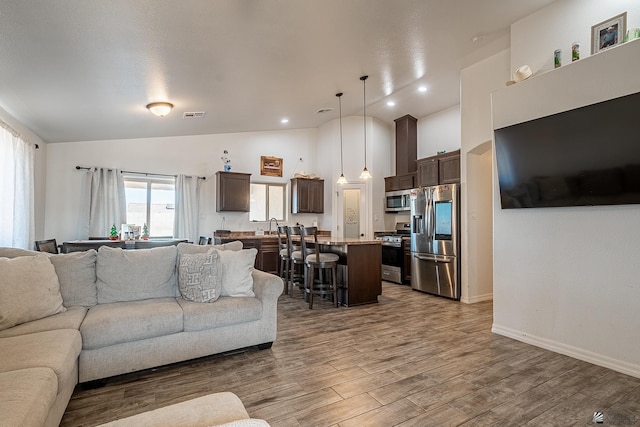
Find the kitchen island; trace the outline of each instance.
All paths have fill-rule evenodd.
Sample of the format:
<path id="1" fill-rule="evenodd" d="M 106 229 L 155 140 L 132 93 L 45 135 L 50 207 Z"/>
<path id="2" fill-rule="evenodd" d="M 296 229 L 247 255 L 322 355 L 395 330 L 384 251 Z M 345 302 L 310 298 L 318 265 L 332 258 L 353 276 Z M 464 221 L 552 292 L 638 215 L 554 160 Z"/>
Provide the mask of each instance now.
<path id="1" fill-rule="evenodd" d="M 335 237 L 328 235 L 318 235 L 318 243 L 322 251 L 335 253 L 339 256 L 338 273 L 339 295 L 339 303 L 344 306 L 354 306 L 378 302 L 377 297 L 382 293 L 381 280 L 381 242 L 377 240 L 364 238 L 353 238 Z M 253 235 L 246 232 L 232 232 L 220 236 L 214 235 L 215 244 L 226 243 L 235 240 L 243 241 L 246 247 L 256 247 L 259 253 L 256 262 L 256 268 L 260 268 L 258 264 L 273 265 L 273 260 L 265 263 L 265 256 L 271 259 L 275 253 L 275 265 L 279 264 L 277 260 L 278 252 L 276 251 L 261 254 L 261 247 L 270 248 L 277 247 L 277 235 Z"/>

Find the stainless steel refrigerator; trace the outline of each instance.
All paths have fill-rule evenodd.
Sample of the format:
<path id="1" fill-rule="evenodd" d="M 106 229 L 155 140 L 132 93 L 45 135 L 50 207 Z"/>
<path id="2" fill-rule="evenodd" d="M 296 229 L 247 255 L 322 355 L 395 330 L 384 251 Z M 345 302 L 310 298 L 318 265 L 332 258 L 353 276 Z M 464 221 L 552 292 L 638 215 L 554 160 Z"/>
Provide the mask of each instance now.
<path id="1" fill-rule="evenodd" d="M 458 300 L 460 299 L 460 195 L 459 184 L 448 184 L 436 186 L 412 189 L 410 194 L 411 216 L 411 285 L 413 289 Z"/>

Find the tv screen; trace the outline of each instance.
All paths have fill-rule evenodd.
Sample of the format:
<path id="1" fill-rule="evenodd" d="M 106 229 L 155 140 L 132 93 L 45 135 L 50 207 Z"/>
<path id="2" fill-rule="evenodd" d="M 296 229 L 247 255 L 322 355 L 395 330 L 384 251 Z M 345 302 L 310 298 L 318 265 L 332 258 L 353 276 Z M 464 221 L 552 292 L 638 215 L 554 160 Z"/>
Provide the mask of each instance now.
<path id="1" fill-rule="evenodd" d="M 629 204 L 640 204 L 640 92 L 506 127 L 494 130 L 494 135 L 501 204 L 502 209 Z"/>

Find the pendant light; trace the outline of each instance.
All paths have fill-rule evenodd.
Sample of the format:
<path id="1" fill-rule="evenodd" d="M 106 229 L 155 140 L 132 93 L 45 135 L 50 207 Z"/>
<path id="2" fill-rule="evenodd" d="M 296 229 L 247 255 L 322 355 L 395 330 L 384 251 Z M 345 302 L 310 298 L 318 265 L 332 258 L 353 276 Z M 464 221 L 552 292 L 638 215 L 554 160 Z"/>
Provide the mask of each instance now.
<path id="1" fill-rule="evenodd" d="M 359 177 L 361 179 L 368 179 L 373 178 L 368 170 L 366 161 L 367 157 L 366 152 L 367 147 L 366 138 L 366 79 L 369 77 L 366 75 L 359 78 L 363 83 L 363 108 L 364 130 L 364 168 L 361 173 Z"/>
<path id="2" fill-rule="evenodd" d="M 340 138 L 340 143 L 341 165 L 341 173 L 339 178 L 336 183 L 341 185 L 348 183 L 344 175 L 343 170 L 343 142 L 342 123 L 341 100 L 343 93 L 341 92 L 336 94 L 336 97 L 338 97 L 339 103 L 339 116 Z"/>

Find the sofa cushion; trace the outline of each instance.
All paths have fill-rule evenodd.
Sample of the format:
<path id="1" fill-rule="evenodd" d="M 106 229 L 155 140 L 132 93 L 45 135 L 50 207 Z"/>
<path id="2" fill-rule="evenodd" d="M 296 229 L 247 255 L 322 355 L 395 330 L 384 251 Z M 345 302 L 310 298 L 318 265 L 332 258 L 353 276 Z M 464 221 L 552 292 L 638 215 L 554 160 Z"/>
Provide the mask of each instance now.
<path id="1" fill-rule="evenodd" d="M 178 279 L 179 289 L 183 299 L 203 303 L 216 301 L 220 297 L 222 273 L 220 265 L 218 261 L 218 252 L 211 250 L 205 253 L 183 254 L 179 259 Z"/>
<path id="2" fill-rule="evenodd" d="M 37 367 L 0 373 L 0 426 L 16 426 L 27 427 L 44 425 L 56 398 L 58 387 L 56 375 L 50 368 L 42 367 Z"/>
<path id="3" fill-rule="evenodd" d="M 0 330 L 6 329 L 22 323 L 39 319 L 65 311 L 61 295 L 59 282 L 54 268 L 47 255 L 43 254 L 13 258 L 0 258 Z"/>
<path id="4" fill-rule="evenodd" d="M 143 300 L 152 298 L 171 297 L 178 296 L 176 277 L 176 261 L 177 251 L 175 246 L 160 247 L 148 249 L 126 250 L 104 246 L 98 249 L 96 269 L 97 279 L 97 299 L 100 304 L 106 303 Z"/>
<path id="5" fill-rule="evenodd" d="M 104 304 L 98 304 L 89 310 L 80 328 L 84 349 L 94 349 L 112 345 L 177 333 L 183 331 L 183 316 L 181 307 L 174 298 L 156 298 L 154 299 Z"/>
<path id="6" fill-rule="evenodd" d="M 58 392 L 66 389 L 69 381 L 77 382 L 77 360 L 82 348 L 82 340 L 79 330 L 62 329 L 4 338 L 0 338 L 0 372 L 8 372 L 13 370 L 40 367 L 47 367 L 53 370 L 57 377 Z"/>
<path id="7" fill-rule="evenodd" d="M 96 269 L 96 264 L 97 254 L 96 250 L 92 249 L 91 250 L 79 252 L 74 252 L 66 254 L 54 254 L 50 255 L 50 259 L 55 268 L 60 284 L 60 290 L 64 303 L 65 307 L 78 306 L 90 307 L 97 304 Z"/>
<path id="8" fill-rule="evenodd" d="M 219 327 L 258 320 L 262 317 L 262 302 L 256 298 L 242 298 L 222 297 L 214 304 L 204 304 L 183 300 L 178 300 L 184 314 L 184 332 L 190 332 L 210 329 L 213 327 Z"/>
<path id="9" fill-rule="evenodd" d="M 0 257 L 10 258 L 14 258 L 22 256 L 34 256 L 41 253 L 41 252 L 27 250 L 19 248 L 0 247 Z"/>
<path id="10" fill-rule="evenodd" d="M 257 253 L 257 249 L 252 248 L 238 251 L 218 251 L 222 272 L 222 288 L 221 295 L 239 297 L 247 296 L 251 297 L 255 296 L 253 289 L 253 279 L 252 274 Z"/>
<path id="11" fill-rule="evenodd" d="M 234 241 L 218 245 L 197 245 L 190 243 L 186 243 L 182 242 L 177 245 L 178 257 L 184 254 L 204 253 L 208 252 L 211 248 L 218 250 L 227 250 L 238 251 L 243 249 L 243 243 L 240 241 Z"/>
<path id="12" fill-rule="evenodd" d="M 81 324 L 87 312 L 87 308 L 80 306 L 75 306 L 69 308 L 64 312 L 41 319 L 28 322 L 0 331 L 0 338 L 5 337 L 15 336 L 60 329 L 74 329 L 79 330 Z"/>

